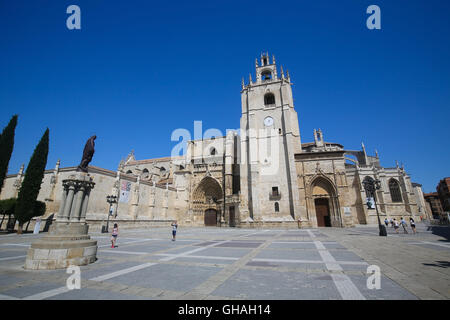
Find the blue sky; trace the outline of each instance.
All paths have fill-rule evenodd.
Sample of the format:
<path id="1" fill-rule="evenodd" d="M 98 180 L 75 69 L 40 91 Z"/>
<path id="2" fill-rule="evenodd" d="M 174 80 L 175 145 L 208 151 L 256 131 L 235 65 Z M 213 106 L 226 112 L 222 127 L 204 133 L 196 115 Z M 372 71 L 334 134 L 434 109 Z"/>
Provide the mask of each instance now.
<path id="1" fill-rule="evenodd" d="M 434 191 L 439 179 L 449 175 L 450 57 L 450 2 L 438 0 L 426 1 L 375 0 L 309 1 L 108 1 L 92 0 L 50 1 L 0 0 L 0 128 L 5 127 L 13 113 L 19 114 L 14 151 L 10 162 L 9 173 L 16 173 L 22 163 L 27 164 L 34 148 L 47 126 L 50 130 L 50 149 L 47 166 L 52 169 L 59 158 L 62 166 L 78 166 L 85 141 L 96 133 L 96 153 L 91 164 L 113 170 L 133 148 L 138 159 L 168 156 L 176 143 L 170 141 L 172 130 L 184 127 L 193 133 L 194 120 L 203 120 L 203 129 L 217 128 L 223 131 L 239 127 L 241 78 L 254 73 L 254 60 L 263 50 L 275 55 L 278 63 L 290 72 L 303 143 L 311 141 L 314 128 L 322 128 L 326 141 L 342 143 L 347 149 L 360 149 L 362 140 L 370 154 L 377 148 L 383 166 L 395 166 L 395 160 L 403 162 L 413 181 L 422 183 L 426 192 Z M 66 7 L 76 3 L 81 9 L 81 30 L 68 30 Z M 381 30 L 368 30 L 366 8 L 374 3 L 381 8 Z"/>

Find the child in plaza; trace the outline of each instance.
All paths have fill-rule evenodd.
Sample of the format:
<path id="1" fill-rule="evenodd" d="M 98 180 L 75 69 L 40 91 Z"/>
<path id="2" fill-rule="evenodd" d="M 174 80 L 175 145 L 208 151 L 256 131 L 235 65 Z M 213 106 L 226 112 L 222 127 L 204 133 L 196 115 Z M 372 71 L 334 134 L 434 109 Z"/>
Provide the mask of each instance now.
<path id="1" fill-rule="evenodd" d="M 115 248 L 115 244 L 117 239 L 118 233 L 118 227 L 117 223 L 115 223 L 113 228 L 111 240 L 111 248 Z"/>
<path id="2" fill-rule="evenodd" d="M 411 217 L 410 218 L 410 224 L 412 231 L 413 229 L 413 234 L 416 234 L 416 228 L 414 219 Z"/>
<path id="3" fill-rule="evenodd" d="M 398 231 L 399 227 L 399 223 L 398 222 L 394 217 L 393 222 L 394 228 L 396 233 L 400 233 Z"/>
<path id="4" fill-rule="evenodd" d="M 177 224 L 177 220 L 173 220 L 175 221 L 171 224 L 172 228 L 172 234 L 173 236 L 172 241 L 175 241 L 176 239 L 176 233 L 178 225 Z"/>
<path id="5" fill-rule="evenodd" d="M 403 217 L 401 217 L 401 224 L 404 230 L 404 233 L 408 234 L 406 233 L 408 233 L 406 228 L 407 226 L 407 224 Z"/>

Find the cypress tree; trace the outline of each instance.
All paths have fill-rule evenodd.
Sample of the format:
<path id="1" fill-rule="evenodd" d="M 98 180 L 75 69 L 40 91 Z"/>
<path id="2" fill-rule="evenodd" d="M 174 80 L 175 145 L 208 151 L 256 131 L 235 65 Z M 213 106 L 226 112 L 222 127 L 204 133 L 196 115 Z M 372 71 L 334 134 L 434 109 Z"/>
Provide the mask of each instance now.
<path id="1" fill-rule="evenodd" d="M 35 202 L 38 196 L 43 178 L 48 155 L 49 143 L 49 130 L 48 127 L 35 149 L 27 167 L 21 187 L 19 191 L 15 212 L 15 216 L 19 223 L 18 234 L 22 233 L 23 224 L 31 219 L 35 214 Z"/>
<path id="2" fill-rule="evenodd" d="M 18 116 L 14 115 L 8 124 L 4 129 L 0 136 L 0 193 L 7 173 L 9 163 L 13 149 L 14 143 L 15 130 L 17 123 Z"/>

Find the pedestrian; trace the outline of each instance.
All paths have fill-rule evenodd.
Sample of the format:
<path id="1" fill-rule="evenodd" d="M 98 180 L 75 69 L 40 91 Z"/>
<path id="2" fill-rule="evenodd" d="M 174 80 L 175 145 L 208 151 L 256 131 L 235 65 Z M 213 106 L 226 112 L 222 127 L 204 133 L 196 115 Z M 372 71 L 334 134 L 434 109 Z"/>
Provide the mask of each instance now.
<path id="1" fill-rule="evenodd" d="M 384 221 L 386 226 L 387 227 L 388 227 L 389 221 L 387 217 L 386 217 Z"/>
<path id="2" fill-rule="evenodd" d="M 115 223 L 113 229 L 111 239 L 111 248 L 115 248 L 115 244 L 117 240 L 118 232 L 118 227 L 117 223 Z"/>
<path id="3" fill-rule="evenodd" d="M 416 228 L 414 219 L 411 217 L 410 218 L 410 225 L 413 231 L 413 234 L 416 234 Z"/>
<path id="4" fill-rule="evenodd" d="M 406 228 L 407 226 L 407 224 L 403 217 L 401 217 L 401 224 L 404 230 L 404 233 L 408 234 L 406 233 L 408 233 Z"/>
<path id="5" fill-rule="evenodd" d="M 391 227 L 394 227 L 394 221 L 395 219 L 390 218 L 390 221 Z"/>
<path id="6" fill-rule="evenodd" d="M 171 224 L 172 228 L 172 237 L 173 235 L 172 241 L 175 241 L 176 239 L 176 234 L 178 225 L 177 224 L 177 220 L 173 220 L 175 221 Z"/>
<path id="7" fill-rule="evenodd" d="M 394 217 L 393 222 L 395 231 L 398 235 L 399 224 L 398 222 Z"/>

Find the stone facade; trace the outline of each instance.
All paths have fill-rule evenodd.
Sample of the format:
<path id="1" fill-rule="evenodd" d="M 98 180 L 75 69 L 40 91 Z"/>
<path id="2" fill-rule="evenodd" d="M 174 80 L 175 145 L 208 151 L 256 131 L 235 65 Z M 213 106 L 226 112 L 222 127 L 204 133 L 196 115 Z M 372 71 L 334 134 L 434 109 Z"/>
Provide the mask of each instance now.
<path id="1" fill-rule="evenodd" d="M 248 84 L 242 83 L 240 132 L 229 130 L 225 136 L 205 135 L 203 139 L 188 141 L 185 155 L 155 159 L 136 160 L 132 151 L 120 164 L 116 172 L 96 167 L 89 167 L 89 173 L 97 185 L 90 197 L 86 218 L 94 230 L 105 224 L 109 208 L 106 195 L 116 195 L 121 200 L 113 206 L 113 220 L 123 227 L 167 226 L 169 221 L 177 219 L 180 225 L 203 225 L 253 227 L 259 226 L 276 227 L 296 227 L 300 224 L 306 227 L 330 226 L 349 227 L 359 224 L 370 224 L 378 222 L 375 208 L 368 209 L 367 198 L 362 182 L 366 177 L 381 180 L 381 189 L 377 191 L 378 211 L 382 217 L 420 216 L 425 205 L 420 185 L 412 183 L 408 174 L 398 164 L 391 168 L 381 167 L 378 155 L 372 156 L 368 155 L 363 144 L 361 150 L 347 150 L 341 144 L 326 142 L 320 129 L 314 131 L 314 142 L 302 143 L 298 115 L 295 109 L 289 73 L 277 68 L 274 58 L 264 54 L 255 63 L 256 81 L 250 77 Z M 59 161 L 54 170 L 47 170 L 38 199 L 47 203 L 47 216 L 58 212 L 61 201 L 61 181 L 74 172 L 76 167 L 60 168 Z M 18 174 L 7 176 L 0 198 L 16 197 L 23 173 L 23 167 Z"/>

